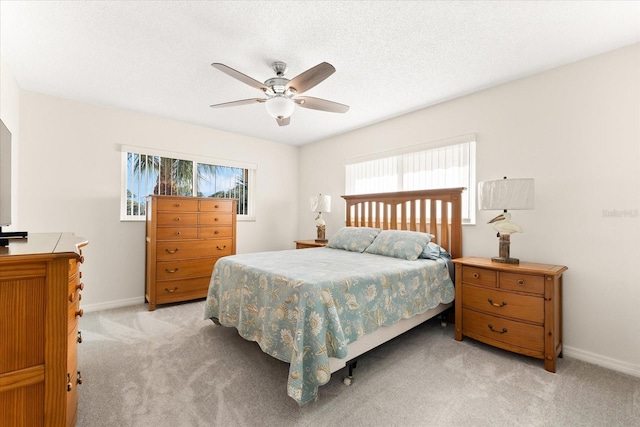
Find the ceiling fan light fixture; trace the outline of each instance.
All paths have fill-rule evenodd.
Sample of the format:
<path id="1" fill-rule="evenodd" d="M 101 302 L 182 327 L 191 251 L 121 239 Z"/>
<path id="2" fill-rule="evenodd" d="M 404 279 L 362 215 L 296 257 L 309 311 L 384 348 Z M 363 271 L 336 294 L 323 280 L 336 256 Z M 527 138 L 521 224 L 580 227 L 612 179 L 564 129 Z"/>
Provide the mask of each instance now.
<path id="1" fill-rule="evenodd" d="M 266 101 L 266 109 L 269 114 L 274 118 L 288 118 L 293 114 L 295 106 L 294 102 L 292 99 L 281 96 L 276 96 L 271 98 Z"/>

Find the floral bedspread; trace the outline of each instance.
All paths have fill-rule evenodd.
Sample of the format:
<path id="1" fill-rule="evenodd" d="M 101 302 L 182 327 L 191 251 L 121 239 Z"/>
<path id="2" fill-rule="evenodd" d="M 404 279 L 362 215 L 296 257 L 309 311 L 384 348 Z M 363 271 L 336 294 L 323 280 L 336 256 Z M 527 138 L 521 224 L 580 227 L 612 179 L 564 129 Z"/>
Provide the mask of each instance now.
<path id="1" fill-rule="evenodd" d="M 385 256 L 327 248 L 306 249 L 244 254 L 225 257 L 218 260 L 213 271 L 205 309 L 205 319 L 217 318 L 222 325 L 235 327 L 243 338 L 257 342 L 265 353 L 290 364 L 287 387 L 288 395 L 302 405 L 317 397 L 317 388 L 330 380 L 329 357 L 343 358 L 347 357 L 347 344 L 379 328 L 426 311 L 440 304 L 453 301 L 455 293 L 445 259 L 431 260 L 421 259 L 410 261 Z"/>

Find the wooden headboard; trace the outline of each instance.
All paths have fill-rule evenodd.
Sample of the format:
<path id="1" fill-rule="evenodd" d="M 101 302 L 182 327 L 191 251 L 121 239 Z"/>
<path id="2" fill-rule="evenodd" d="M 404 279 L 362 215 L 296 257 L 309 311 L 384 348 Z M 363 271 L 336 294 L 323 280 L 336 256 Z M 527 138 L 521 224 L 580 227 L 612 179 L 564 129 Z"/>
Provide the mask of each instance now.
<path id="1" fill-rule="evenodd" d="M 466 188 L 454 188 L 357 195 L 345 195 L 341 196 L 346 200 L 346 226 L 367 227 L 425 232 L 435 236 L 433 240 L 448 251 L 454 259 L 462 256 L 462 215 L 461 194 Z"/>

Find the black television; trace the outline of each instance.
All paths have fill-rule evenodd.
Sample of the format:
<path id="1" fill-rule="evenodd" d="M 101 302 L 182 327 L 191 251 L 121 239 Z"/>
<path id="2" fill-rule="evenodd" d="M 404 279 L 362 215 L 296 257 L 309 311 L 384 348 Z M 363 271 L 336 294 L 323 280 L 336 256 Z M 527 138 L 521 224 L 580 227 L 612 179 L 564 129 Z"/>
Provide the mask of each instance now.
<path id="1" fill-rule="evenodd" d="M 12 158 L 11 160 L 12 137 L 11 133 L 0 118 L 0 246 L 4 246 L 8 245 L 8 239 L 13 238 L 23 238 L 27 237 L 27 232 L 2 232 L 2 227 L 10 226 L 12 222 L 11 213 L 11 193 L 12 189 L 11 182 L 11 174 Z"/>

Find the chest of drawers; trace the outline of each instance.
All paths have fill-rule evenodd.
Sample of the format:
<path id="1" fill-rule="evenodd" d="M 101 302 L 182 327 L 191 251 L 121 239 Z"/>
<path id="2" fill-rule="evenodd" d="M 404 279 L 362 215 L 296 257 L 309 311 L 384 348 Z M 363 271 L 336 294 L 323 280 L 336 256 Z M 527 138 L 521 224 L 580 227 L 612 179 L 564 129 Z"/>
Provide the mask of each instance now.
<path id="1" fill-rule="evenodd" d="M 456 320 L 455 339 L 459 341 L 466 336 L 503 349 L 538 358 L 544 359 L 545 369 L 555 373 L 557 357 L 561 356 L 562 346 L 562 276 L 567 267 L 558 265 L 528 263 L 512 264 L 497 263 L 485 258 L 461 258 L 454 260 L 456 271 L 456 288 L 455 311 Z"/>
<path id="2" fill-rule="evenodd" d="M 78 317 L 82 316 L 80 305 L 82 285 L 80 265 L 84 260 L 82 249 L 88 242 L 69 233 L 33 233 L 27 239 L 10 242 L 9 247 L 0 247 L 0 426 L 75 426 L 78 406 L 78 385 L 83 382 L 78 364 L 77 347 L 82 338 L 78 329 Z"/>
<path id="3" fill-rule="evenodd" d="M 149 196 L 147 200 L 146 231 L 146 261 L 145 296 L 151 312 L 157 304 L 183 301 L 206 297 L 212 271 L 219 257 L 236 254 L 236 199 L 182 197 L 170 196 Z"/>

